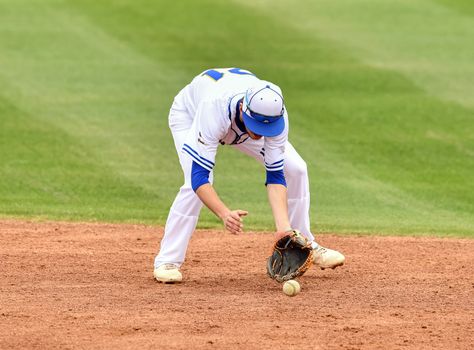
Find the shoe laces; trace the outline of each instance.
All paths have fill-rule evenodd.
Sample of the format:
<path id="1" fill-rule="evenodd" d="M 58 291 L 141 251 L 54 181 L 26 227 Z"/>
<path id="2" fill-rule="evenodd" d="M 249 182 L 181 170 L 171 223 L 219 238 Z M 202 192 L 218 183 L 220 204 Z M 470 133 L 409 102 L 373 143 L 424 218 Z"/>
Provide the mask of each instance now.
<path id="1" fill-rule="evenodd" d="M 170 263 L 166 263 L 165 265 L 164 263 L 164 268 L 167 270 L 179 269 L 178 268 L 175 264 Z"/>
<path id="2" fill-rule="evenodd" d="M 322 255 L 323 254 L 327 252 L 327 249 L 325 247 L 319 246 L 315 250 L 317 253 Z"/>

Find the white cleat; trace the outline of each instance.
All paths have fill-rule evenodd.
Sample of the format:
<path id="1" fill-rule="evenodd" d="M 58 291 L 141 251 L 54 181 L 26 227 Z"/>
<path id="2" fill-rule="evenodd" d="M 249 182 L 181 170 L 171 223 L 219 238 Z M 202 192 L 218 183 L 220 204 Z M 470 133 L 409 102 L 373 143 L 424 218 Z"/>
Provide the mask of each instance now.
<path id="1" fill-rule="evenodd" d="M 170 263 L 166 263 L 161 265 L 157 268 L 154 269 L 154 278 L 158 281 L 164 283 L 177 283 L 182 281 L 182 275 L 178 268 L 179 267 L 174 264 Z"/>
<path id="2" fill-rule="evenodd" d="M 328 249 L 321 246 L 316 247 L 318 248 L 313 249 L 313 263 L 318 266 L 323 270 L 327 268 L 331 268 L 334 269 L 339 266 L 343 265 L 345 261 L 345 256 L 339 252 L 335 250 Z"/>

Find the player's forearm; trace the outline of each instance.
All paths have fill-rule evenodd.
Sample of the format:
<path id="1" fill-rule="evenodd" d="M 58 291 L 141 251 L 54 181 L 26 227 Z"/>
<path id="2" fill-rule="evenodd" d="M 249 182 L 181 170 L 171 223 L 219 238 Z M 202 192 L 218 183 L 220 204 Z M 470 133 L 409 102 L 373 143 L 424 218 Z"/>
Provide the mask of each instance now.
<path id="1" fill-rule="evenodd" d="M 271 207 L 277 231 L 285 231 L 291 228 L 288 215 L 287 192 L 287 188 L 280 184 L 267 184 L 267 190 L 269 201 Z"/>
<path id="2" fill-rule="evenodd" d="M 243 228 L 242 217 L 246 216 L 248 212 L 240 209 L 234 210 L 230 210 L 220 199 L 213 187 L 209 182 L 209 175 L 210 171 L 193 161 L 192 170 L 192 174 L 191 185 L 196 194 L 205 205 L 216 215 L 222 220 L 226 229 L 235 234 L 241 233 Z"/>
<path id="3" fill-rule="evenodd" d="M 199 187 L 196 191 L 197 195 L 200 199 L 213 213 L 221 219 L 224 220 L 225 217 L 229 215 L 230 210 L 220 199 L 212 185 L 208 183 Z"/>

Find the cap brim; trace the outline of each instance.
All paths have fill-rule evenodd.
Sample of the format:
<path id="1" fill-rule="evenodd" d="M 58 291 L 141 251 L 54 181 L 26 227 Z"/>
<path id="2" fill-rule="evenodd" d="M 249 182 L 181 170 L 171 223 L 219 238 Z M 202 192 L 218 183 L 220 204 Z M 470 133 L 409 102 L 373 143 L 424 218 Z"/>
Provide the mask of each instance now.
<path id="1" fill-rule="evenodd" d="M 271 123 L 264 123 L 257 121 L 249 116 L 247 113 L 243 112 L 243 120 L 245 125 L 249 130 L 255 134 L 268 137 L 272 137 L 277 136 L 282 133 L 285 127 L 285 122 L 283 116 L 279 118 L 275 121 Z"/>

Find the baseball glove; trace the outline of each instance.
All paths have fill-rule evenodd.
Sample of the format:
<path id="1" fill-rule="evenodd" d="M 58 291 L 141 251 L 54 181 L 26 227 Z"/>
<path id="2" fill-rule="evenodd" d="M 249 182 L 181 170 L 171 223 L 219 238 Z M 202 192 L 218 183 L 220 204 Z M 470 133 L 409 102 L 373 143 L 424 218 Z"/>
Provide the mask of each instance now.
<path id="1" fill-rule="evenodd" d="M 284 236 L 275 242 L 271 256 L 267 259 L 267 272 L 269 276 L 279 282 L 283 282 L 295 278 L 304 274 L 312 264 L 313 258 L 313 251 L 310 243 L 306 238 L 302 236 L 300 232 L 296 230 L 292 230 L 284 233 Z"/>

